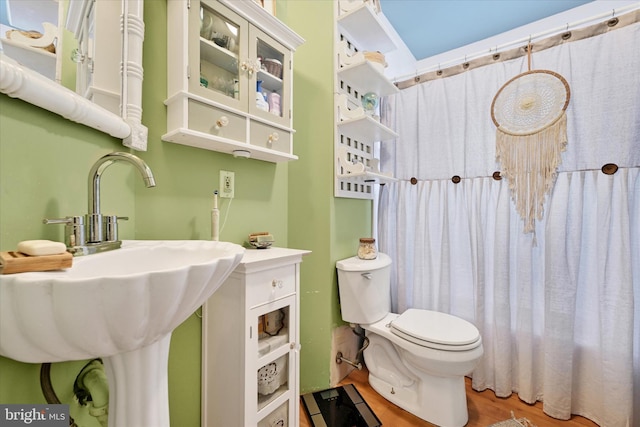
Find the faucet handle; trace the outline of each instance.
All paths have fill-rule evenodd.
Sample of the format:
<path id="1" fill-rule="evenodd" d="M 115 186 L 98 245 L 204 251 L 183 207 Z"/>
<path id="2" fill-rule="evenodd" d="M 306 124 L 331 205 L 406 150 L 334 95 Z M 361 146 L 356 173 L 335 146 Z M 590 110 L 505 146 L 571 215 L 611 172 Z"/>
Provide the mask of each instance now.
<path id="1" fill-rule="evenodd" d="M 83 223 L 83 218 L 81 217 L 66 217 L 64 218 L 59 218 L 49 219 L 47 218 L 43 219 L 43 224 L 72 224 L 76 218 L 78 218 L 80 223 Z"/>
<path id="2" fill-rule="evenodd" d="M 129 220 L 129 217 L 125 217 L 113 215 L 103 215 L 104 223 L 104 229 L 105 241 L 113 242 L 118 240 L 118 220 Z"/>
<path id="3" fill-rule="evenodd" d="M 46 219 L 48 218 L 43 219 L 43 224 L 65 224 L 65 242 L 68 247 L 80 246 L 85 245 L 86 241 L 85 237 L 84 216 L 69 216 L 64 218 Z"/>

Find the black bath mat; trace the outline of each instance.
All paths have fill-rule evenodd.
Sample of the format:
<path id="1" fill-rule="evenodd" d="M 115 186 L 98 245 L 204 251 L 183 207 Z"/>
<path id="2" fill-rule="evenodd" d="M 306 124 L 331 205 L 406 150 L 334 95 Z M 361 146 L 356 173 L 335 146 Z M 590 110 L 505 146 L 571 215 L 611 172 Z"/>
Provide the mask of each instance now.
<path id="1" fill-rule="evenodd" d="M 307 394 L 301 396 L 304 408 L 311 421 L 313 427 L 378 427 L 383 425 L 365 401 L 357 390 L 353 384 L 347 384 L 347 385 Z"/>

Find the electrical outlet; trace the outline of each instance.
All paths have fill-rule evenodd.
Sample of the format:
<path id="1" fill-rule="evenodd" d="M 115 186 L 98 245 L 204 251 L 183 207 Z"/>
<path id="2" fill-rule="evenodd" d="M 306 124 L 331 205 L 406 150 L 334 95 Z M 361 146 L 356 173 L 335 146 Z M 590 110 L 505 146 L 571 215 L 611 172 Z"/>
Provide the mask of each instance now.
<path id="1" fill-rule="evenodd" d="M 235 183 L 234 172 L 220 170 L 220 188 L 221 186 L 220 196 L 223 198 L 234 198 L 234 187 Z"/>

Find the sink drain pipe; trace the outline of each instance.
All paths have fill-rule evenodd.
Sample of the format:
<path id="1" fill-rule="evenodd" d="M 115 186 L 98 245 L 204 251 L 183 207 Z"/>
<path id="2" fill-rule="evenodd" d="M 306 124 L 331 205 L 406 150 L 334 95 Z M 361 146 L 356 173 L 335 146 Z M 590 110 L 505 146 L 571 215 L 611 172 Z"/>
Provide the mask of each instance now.
<path id="1" fill-rule="evenodd" d="M 102 360 L 100 359 L 95 359 L 86 364 L 78 375 L 74 384 L 74 393 L 79 402 L 83 406 L 88 405 L 89 414 L 97 419 L 102 427 L 107 427 L 108 423 L 109 392 L 107 379 Z"/>
<path id="2" fill-rule="evenodd" d="M 361 347 L 356 354 L 355 361 L 352 361 L 344 357 L 342 352 L 338 352 L 336 356 L 336 363 L 340 364 L 343 362 L 348 364 L 358 369 L 358 370 L 362 370 L 363 366 L 362 362 L 363 360 L 362 354 L 369 344 L 369 340 L 367 336 L 366 338 L 365 331 L 358 325 L 350 324 L 350 329 L 351 327 L 353 333 L 361 338 L 363 343 Z"/>
<path id="3" fill-rule="evenodd" d="M 97 419 L 102 427 L 108 427 L 108 409 L 109 397 L 108 382 L 101 359 L 94 359 L 85 365 L 76 378 L 74 385 L 74 394 L 81 406 L 85 406 L 89 403 L 89 414 Z M 51 368 L 51 363 L 42 363 L 40 371 L 40 379 L 41 389 L 47 403 L 52 404 L 61 404 L 53 387 L 50 374 Z M 70 427 L 78 427 L 73 418 L 70 416 Z"/>

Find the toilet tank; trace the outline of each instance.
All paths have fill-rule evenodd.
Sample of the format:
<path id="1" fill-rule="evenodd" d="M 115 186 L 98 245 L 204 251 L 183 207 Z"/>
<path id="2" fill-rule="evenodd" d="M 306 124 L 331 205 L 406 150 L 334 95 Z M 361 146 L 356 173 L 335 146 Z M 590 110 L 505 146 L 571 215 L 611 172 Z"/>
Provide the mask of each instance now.
<path id="1" fill-rule="evenodd" d="M 373 323 L 381 319 L 389 313 L 391 305 L 390 294 L 390 274 L 391 260 L 389 256 L 383 253 L 379 253 L 377 258 L 372 260 L 363 260 L 357 257 L 348 258 L 337 262 L 338 281 L 342 318 L 346 322 L 364 325 Z"/>

